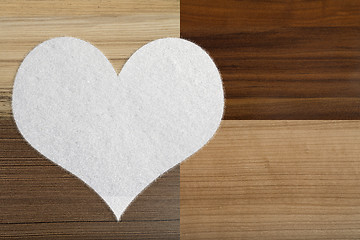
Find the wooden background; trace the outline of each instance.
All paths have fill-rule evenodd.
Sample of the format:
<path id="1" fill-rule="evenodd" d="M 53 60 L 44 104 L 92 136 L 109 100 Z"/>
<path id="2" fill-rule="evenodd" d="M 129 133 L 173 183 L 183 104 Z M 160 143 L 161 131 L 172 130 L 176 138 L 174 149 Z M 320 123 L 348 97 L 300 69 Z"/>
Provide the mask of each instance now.
<path id="1" fill-rule="evenodd" d="M 0 239 L 180 239 L 231 239 L 360 239 L 360 121 L 360 26 L 360 0 L 279 0 L 275 1 L 227 0 L 135 0 L 76 0 L 72 1 L 28 0 L 0 0 L 0 221 Z M 211 142 L 179 167 L 175 168 L 149 187 L 134 203 L 125 214 L 121 223 L 117 223 L 109 210 L 99 197 L 79 180 L 42 157 L 25 142 L 18 132 L 11 116 L 11 88 L 16 71 L 27 52 L 40 42 L 51 37 L 72 36 L 88 40 L 104 52 L 118 72 L 131 53 L 150 40 L 162 37 L 179 35 L 201 45 L 211 54 L 222 73 L 226 95 L 226 112 L 220 129 Z"/>

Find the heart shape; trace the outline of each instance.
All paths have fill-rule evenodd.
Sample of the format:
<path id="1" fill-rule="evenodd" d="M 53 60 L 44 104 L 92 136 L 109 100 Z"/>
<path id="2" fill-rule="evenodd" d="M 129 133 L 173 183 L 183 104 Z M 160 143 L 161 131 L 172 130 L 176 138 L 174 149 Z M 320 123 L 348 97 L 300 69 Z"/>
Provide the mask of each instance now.
<path id="1" fill-rule="evenodd" d="M 161 175 L 190 156 L 204 146 L 214 134 L 219 126 L 223 114 L 224 98 L 221 77 L 213 61 L 205 51 L 195 44 L 182 39 L 168 38 L 152 41 L 136 51 L 126 63 L 118 76 L 111 64 L 101 51 L 89 43 L 79 39 L 68 37 L 61 37 L 48 40 L 35 47 L 26 57 L 19 68 L 14 82 L 12 106 L 15 121 L 19 130 L 25 139 L 37 150 L 46 157 L 78 177 L 97 192 L 109 206 L 118 220 L 127 207 L 143 189 Z"/>

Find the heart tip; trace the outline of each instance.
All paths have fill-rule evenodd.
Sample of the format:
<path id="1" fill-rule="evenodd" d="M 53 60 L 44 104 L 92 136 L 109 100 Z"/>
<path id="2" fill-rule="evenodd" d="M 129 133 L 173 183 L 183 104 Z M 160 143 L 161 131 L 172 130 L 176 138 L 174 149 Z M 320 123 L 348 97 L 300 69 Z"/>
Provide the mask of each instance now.
<path id="1" fill-rule="evenodd" d="M 112 197 L 107 196 L 103 197 L 103 198 L 109 207 L 113 214 L 117 222 L 120 222 L 123 214 L 127 208 L 130 204 L 132 199 L 131 197 L 118 197 L 110 196 Z"/>
<path id="2" fill-rule="evenodd" d="M 122 212 L 121 214 L 115 213 L 114 214 L 115 218 L 117 222 L 120 222 L 121 220 Z"/>

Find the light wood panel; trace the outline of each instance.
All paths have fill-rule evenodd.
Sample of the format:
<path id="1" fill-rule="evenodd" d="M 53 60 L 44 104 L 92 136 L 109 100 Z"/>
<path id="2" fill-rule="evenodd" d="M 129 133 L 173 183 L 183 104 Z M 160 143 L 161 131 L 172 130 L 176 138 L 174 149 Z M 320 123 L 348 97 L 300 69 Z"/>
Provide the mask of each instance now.
<path id="1" fill-rule="evenodd" d="M 89 1 L 82 0 L 72 1 L 52 1 L 48 0 L 34 1 L 19 0 L 7 1 L 1 0 L 0 5 L 0 89 L 1 96 L 0 113 L 7 116 L 11 116 L 11 107 L 9 101 L 13 80 L 19 65 L 27 54 L 31 50 L 39 43 L 53 37 L 70 36 L 80 38 L 90 42 L 101 50 L 109 58 L 117 73 L 132 53 L 148 42 L 162 37 L 180 37 L 179 0 L 157 0 L 145 1 L 139 0 L 97 1 L 93 0 Z"/>
<path id="2" fill-rule="evenodd" d="M 56 0 L 1 0 L 1 16 L 9 18 L 9 17 L 18 18 L 19 16 L 24 17 L 47 17 L 52 18 L 56 17 L 99 16 L 109 16 L 132 15 L 135 17 L 144 17 L 144 14 L 155 15 L 159 15 L 163 13 L 179 15 L 179 0 L 98 0 L 64 0 L 60 1 Z M 178 17 L 169 20 L 179 21 Z M 168 27 L 165 24 L 164 27 Z"/>
<path id="3" fill-rule="evenodd" d="M 269 239 L 360 239 L 360 121 L 234 121 L 228 120 L 222 122 L 221 128 L 211 142 L 181 166 L 180 203 L 181 239 Z"/>
<path id="4" fill-rule="evenodd" d="M 17 69 L 28 52 L 41 42 L 53 37 L 68 36 L 76 37 L 90 42 L 100 49 L 110 60 L 117 72 L 134 51 L 149 41 L 164 37 L 179 37 L 179 0 L 173 0 L 55 0 L 0 0 L 0 202 L 0 239 L 7 239 L 117 239 L 179 239 L 179 167 L 174 168 L 152 185 L 135 200 L 124 215 L 120 223 L 115 222 L 115 218 L 101 198 L 74 176 L 58 167 L 40 155 L 26 143 L 17 130 L 12 118 L 11 107 L 11 95 L 13 82 Z"/>

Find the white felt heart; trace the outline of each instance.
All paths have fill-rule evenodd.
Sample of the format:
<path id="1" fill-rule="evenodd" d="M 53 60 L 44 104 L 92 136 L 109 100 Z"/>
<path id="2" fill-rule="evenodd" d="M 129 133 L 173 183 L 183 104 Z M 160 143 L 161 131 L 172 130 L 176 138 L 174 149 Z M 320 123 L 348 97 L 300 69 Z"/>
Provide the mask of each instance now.
<path id="1" fill-rule="evenodd" d="M 144 188 L 165 172 L 184 160 L 204 146 L 217 130 L 223 114 L 224 98 L 221 77 L 214 63 L 207 53 L 198 46 L 186 40 L 173 38 L 160 39 L 147 44 L 135 52 L 117 75 L 108 59 L 95 47 L 89 43 L 76 38 L 62 37 L 45 41 L 31 51 L 21 65 L 15 79 L 12 103 L 14 118 L 21 133 L 28 142 L 43 155 L 78 177 L 97 192 L 111 208 L 118 220 L 127 207 Z"/>

